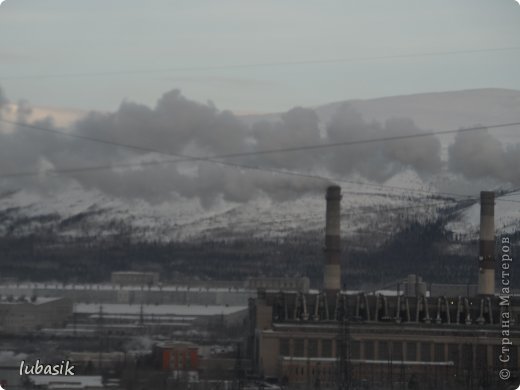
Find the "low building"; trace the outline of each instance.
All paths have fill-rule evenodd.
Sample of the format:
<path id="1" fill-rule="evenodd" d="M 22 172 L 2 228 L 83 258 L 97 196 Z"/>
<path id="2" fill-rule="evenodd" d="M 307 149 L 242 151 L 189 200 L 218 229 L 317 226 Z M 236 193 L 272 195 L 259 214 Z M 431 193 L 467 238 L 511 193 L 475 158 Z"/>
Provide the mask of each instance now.
<path id="1" fill-rule="evenodd" d="M 2 351 L 0 354 L 0 386 L 5 389 L 13 389 L 22 388 L 23 384 L 22 377 L 19 373 L 20 368 L 20 364 L 22 360 L 26 359 L 27 356 L 23 354 L 16 354 L 11 351 Z"/>
<path id="2" fill-rule="evenodd" d="M 62 376 L 40 375 L 29 375 L 29 381 L 35 388 L 42 389 L 59 389 L 63 390 L 70 389 L 77 389 L 100 390 L 105 388 L 101 376 L 80 376 L 76 375 L 72 376 Z"/>
<path id="3" fill-rule="evenodd" d="M 0 301 L 0 331 L 11 333 L 27 332 L 37 330 L 48 327 L 65 327 L 67 320 L 72 316 L 72 304 L 68 299 L 62 298 L 46 298 L 34 296 L 30 298 L 22 297 L 5 296 Z"/>
<path id="4" fill-rule="evenodd" d="M 156 346 L 157 352 L 160 356 L 162 369 L 165 370 L 177 372 L 184 372 L 199 371 L 199 347 L 191 343 L 177 342 L 173 342 L 171 343 L 162 343 Z"/>
<path id="5" fill-rule="evenodd" d="M 116 272 L 112 272 L 111 277 L 111 281 L 113 285 L 127 286 L 131 285 L 138 286 L 148 286 L 157 285 L 159 282 L 159 274 L 156 272 L 148 272 L 126 271 L 118 271 Z"/>
<path id="6" fill-rule="evenodd" d="M 309 291 L 310 285 L 310 281 L 308 277 L 283 278 L 283 277 L 265 277 L 261 278 L 249 278 L 246 282 L 246 288 L 251 289 L 262 289 L 266 290 L 287 291 L 297 291 L 305 293 Z"/>
<path id="7" fill-rule="evenodd" d="M 79 303 L 74 306 L 75 320 L 75 331 L 85 331 L 100 332 L 113 335 L 154 334 L 170 335 L 174 331 L 180 330 L 184 331 L 209 328 L 227 328 L 244 325 L 247 320 L 248 312 L 247 306 L 207 305 L 177 305 L 173 304 L 155 305 L 102 304 L 91 304 Z"/>
<path id="8" fill-rule="evenodd" d="M 117 352 L 70 352 L 68 358 L 75 366 L 81 367 L 86 369 L 91 368 L 104 368 L 102 369 L 111 368 L 116 368 L 121 367 L 125 364 L 126 360 L 126 356 L 124 352 Z"/>
<path id="9" fill-rule="evenodd" d="M 205 286 L 196 286 L 183 284 L 175 285 L 157 285 L 153 286 L 137 285 L 122 286 L 109 283 L 101 284 L 67 284 L 55 282 L 26 282 L 22 283 L 12 283 L 0 284 L 0 295 L 24 295 L 29 296 L 64 297 L 68 298 L 73 302 L 97 303 L 146 304 L 179 304 L 247 306 L 249 299 L 256 297 L 256 291 L 243 288 L 228 287 L 216 287 L 212 282 Z"/>

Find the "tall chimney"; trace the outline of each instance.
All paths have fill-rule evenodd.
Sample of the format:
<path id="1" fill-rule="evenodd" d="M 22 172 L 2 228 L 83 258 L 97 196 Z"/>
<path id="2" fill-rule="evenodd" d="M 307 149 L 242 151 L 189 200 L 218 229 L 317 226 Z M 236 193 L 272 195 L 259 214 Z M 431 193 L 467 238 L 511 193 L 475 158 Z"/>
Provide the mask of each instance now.
<path id="1" fill-rule="evenodd" d="M 324 288 L 326 292 L 334 292 L 341 289 L 341 276 L 340 255 L 341 251 L 340 242 L 340 212 L 341 188 L 336 185 L 327 187 L 326 198 L 326 225 L 325 250 Z"/>
<path id="2" fill-rule="evenodd" d="M 494 214 L 494 192 L 482 191 L 480 195 L 481 199 L 480 227 L 479 258 L 479 272 L 478 293 L 482 295 L 493 295 L 495 292 L 495 261 L 494 257 L 495 249 L 495 237 Z"/>

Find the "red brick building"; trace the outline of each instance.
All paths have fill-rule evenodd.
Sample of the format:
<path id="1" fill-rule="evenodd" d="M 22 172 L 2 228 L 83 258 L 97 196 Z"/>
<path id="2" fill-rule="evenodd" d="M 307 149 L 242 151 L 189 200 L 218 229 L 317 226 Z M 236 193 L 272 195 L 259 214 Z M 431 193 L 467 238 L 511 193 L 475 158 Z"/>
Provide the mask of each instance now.
<path id="1" fill-rule="evenodd" d="M 198 346 L 188 343 L 177 342 L 175 343 L 166 343 L 158 346 L 162 359 L 162 367 L 164 370 L 183 371 L 199 371 L 199 350 Z"/>

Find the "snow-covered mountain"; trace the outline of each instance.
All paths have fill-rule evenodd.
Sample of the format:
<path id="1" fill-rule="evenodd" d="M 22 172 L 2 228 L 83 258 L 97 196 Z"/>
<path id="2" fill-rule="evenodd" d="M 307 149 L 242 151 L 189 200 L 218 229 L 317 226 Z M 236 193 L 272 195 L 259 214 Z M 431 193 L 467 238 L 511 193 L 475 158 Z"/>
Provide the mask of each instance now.
<path id="1" fill-rule="evenodd" d="M 296 199 L 280 202 L 260 196 L 243 203 L 222 201 L 203 207 L 198 200 L 177 196 L 169 201 L 153 204 L 142 200 L 118 198 L 94 189 L 87 189 L 73 181 L 56 191 L 35 192 L 29 188 L 3 188 L 4 192 L 0 194 L 0 235 L 25 235 L 50 228 L 62 236 L 109 235 L 129 229 L 138 240 L 183 240 L 198 237 L 217 238 L 250 237 L 265 237 L 278 238 L 303 232 L 321 232 L 324 227 L 325 204 L 322 192 L 311 192 Z M 412 170 L 404 170 L 382 183 L 371 182 L 356 176 L 345 177 L 345 181 L 340 183 L 343 189 L 343 234 L 351 238 L 365 234 L 372 234 L 382 240 L 411 220 L 428 221 L 448 212 L 451 217 L 446 229 L 475 238 L 478 231 L 479 216 L 478 191 L 473 191 L 474 200 L 440 193 L 451 192 L 462 193 L 459 186 L 454 189 L 459 177 L 445 171 L 424 179 Z M 479 90 L 425 94 L 333 103 L 314 108 L 322 123 L 328 122 L 335 112 L 346 104 L 360 112 L 365 120 L 382 122 L 393 117 L 409 117 L 421 128 L 433 130 L 455 129 L 479 124 L 486 125 L 520 121 L 520 91 L 486 89 Z M 520 191 L 497 199 L 496 222 L 498 231 L 515 231 L 520 227 Z M 520 126 L 498 130 L 500 141 L 507 145 L 519 143 Z M 241 117 L 244 122 L 251 123 L 263 120 L 275 121 L 279 114 Z M 453 135 L 440 138 L 445 151 L 453 140 Z"/>
<path id="2" fill-rule="evenodd" d="M 22 236 L 44 231 L 50 229 L 65 237 L 98 236 L 109 236 L 129 231 L 136 239 L 149 240 L 188 240 L 198 238 L 228 239 L 237 238 L 257 238 L 276 239 L 302 232 L 312 232 L 322 235 L 325 222 L 325 202 L 323 194 L 310 194 L 292 201 L 274 202 L 268 198 L 258 198 L 246 203 L 224 203 L 206 210 L 195 200 L 177 198 L 174 202 L 151 205 L 144 201 L 131 201 L 110 197 L 95 190 L 86 191 L 78 186 L 72 186 L 64 191 L 47 196 L 37 195 L 24 190 L 0 194 L 0 234 Z M 452 219 L 447 225 L 447 230 L 472 238 L 477 238 L 479 225 L 479 205 L 477 200 L 428 194 L 428 186 L 420 185 L 414 172 L 404 172 L 391 179 L 386 187 L 351 183 L 343 186 L 342 215 L 342 235 L 354 241 L 356 236 L 371 235 L 375 244 L 384 240 L 412 221 L 426 222 L 435 220 L 441 213 Z M 498 232 L 513 232 L 520 228 L 520 191 L 497 198 L 495 219 Z M 406 185 L 410 188 L 410 192 L 402 193 Z"/>

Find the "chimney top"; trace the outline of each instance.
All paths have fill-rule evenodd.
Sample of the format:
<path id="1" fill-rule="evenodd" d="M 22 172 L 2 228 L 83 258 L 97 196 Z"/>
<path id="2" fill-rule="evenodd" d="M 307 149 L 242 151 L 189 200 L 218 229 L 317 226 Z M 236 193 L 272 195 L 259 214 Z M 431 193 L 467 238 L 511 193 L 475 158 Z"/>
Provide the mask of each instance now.
<path id="1" fill-rule="evenodd" d="M 480 195 L 481 201 L 481 203 L 483 203 L 490 204 L 488 203 L 494 204 L 495 193 L 492 191 L 481 191 Z"/>
<path id="2" fill-rule="evenodd" d="M 341 198 L 341 187 L 337 185 L 332 185 L 327 187 L 326 198 L 328 200 L 340 200 Z"/>

